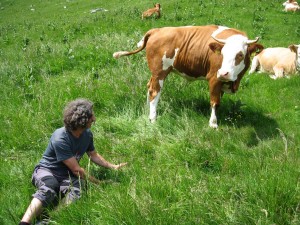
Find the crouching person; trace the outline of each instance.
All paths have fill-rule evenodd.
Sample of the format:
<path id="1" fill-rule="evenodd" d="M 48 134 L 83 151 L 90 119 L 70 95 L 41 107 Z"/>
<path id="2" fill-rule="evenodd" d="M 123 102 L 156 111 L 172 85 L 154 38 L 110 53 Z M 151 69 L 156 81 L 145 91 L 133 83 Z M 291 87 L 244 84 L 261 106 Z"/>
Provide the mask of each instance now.
<path id="1" fill-rule="evenodd" d="M 103 167 L 117 170 L 128 163 L 113 164 L 107 161 L 99 154 L 95 151 L 93 139 L 93 134 L 90 129 L 96 119 L 93 110 L 93 103 L 85 99 L 77 99 L 67 104 L 64 110 L 63 120 L 64 126 L 54 131 L 51 137 L 47 147 L 40 161 L 34 170 L 32 177 L 32 183 L 36 186 L 37 190 L 21 221 L 18 225 L 26 225 L 31 223 L 37 216 L 41 214 L 42 209 L 54 203 L 60 195 L 65 197 L 64 200 L 68 204 L 80 198 L 81 192 L 84 187 L 84 181 L 87 180 L 97 184 L 101 182 L 93 176 L 89 176 L 81 166 L 80 168 L 79 161 L 86 152 L 92 162 Z"/>

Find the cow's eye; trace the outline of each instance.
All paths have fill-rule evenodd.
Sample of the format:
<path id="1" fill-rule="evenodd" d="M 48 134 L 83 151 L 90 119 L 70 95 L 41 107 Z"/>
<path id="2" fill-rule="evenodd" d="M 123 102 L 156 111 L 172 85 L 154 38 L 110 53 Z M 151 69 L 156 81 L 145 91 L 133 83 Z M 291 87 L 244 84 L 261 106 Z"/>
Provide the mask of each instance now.
<path id="1" fill-rule="evenodd" d="M 238 53 L 237 56 L 238 59 L 243 59 L 244 57 L 245 56 L 241 53 Z"/>

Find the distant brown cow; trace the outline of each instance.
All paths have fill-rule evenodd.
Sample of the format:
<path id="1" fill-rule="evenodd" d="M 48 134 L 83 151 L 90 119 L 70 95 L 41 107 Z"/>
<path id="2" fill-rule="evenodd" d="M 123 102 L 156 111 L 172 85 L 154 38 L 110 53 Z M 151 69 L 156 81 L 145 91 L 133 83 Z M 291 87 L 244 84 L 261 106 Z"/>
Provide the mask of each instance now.
<path id="1" fill-rule="evenodd" d="M 161 16 L 160 11 L 161 5 L 158 3 L 157 2 L 154 6 L 154 8 L 151 8 L 142 13 L 142 19 L 149 17 L 150 17 L 154 14 L 156 14 L 156 17 L 159 18 L 160 18 L 160 14 Z"/>
<path id="2" fill-rule="evenodd" d="M 255 52 L 262 50 L 263 46 L 256 43 L 259 39 L 249 40 L 244 32 L 238 30 L 216 25 L 209 25 L 207 26 L 166 27 L 149 30 L 138 44 L 139 48 L 131 52 L 125 51 L 116 52 L 112 55 L 116 58 L 123 56 L 128 56 L 137 53 L 146 48 L 146 54 L 149 68 L 152 74 L 151 78 L 148 83 L 148 97 L 150 104 L 150 111 L 149 118 L 151 122 L 155 121 L 157 116 L 156 112 L 164 81 L 170 72 L 174 71 L 190 80 L 206 79 L 209 83 L 211 111 L 211 116 L 209 122 L 209 127 L 218 128 L 217 121 L 216 111 L 220 103 L 220 99 L 224 92 L 235 93 L 239 86 L 240 81 L 250 65 L 250 55 Z"/>

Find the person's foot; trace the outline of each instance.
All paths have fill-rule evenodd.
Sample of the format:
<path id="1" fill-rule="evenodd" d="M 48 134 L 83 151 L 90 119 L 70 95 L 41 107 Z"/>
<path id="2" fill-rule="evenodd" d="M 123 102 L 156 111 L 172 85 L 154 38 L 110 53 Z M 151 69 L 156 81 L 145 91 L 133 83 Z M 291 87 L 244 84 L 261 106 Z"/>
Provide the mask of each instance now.
<path id="1" fill-rule="evenodd" d="M 48 225 L 50 222 L 50 218 L 45 218 L 41 220 L 37 220 L 35 224 L 36 225 Z"/>
<path id="2" fill-rule="evenodd" d="M 21 225 L 32 225 L 30 223 L 24 222 L 22 221 L 18 224 Z"/>
<path id="3" fill-rule="evenodd" d="M 48 211 L 44 211 L 43 213 L 36 218 L 35 225 L 46 225 L 50 223 L 50 217 L 48 213 L 46 212 Z"/>

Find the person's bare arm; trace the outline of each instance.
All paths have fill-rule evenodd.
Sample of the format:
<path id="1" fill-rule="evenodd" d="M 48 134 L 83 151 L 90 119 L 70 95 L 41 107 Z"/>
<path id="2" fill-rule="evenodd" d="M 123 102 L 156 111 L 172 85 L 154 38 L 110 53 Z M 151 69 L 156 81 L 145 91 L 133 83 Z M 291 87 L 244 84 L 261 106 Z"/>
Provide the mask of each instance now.
<path id="1" fill-rule="evenodd" d="M 126 165 L 127 165 L 127 161 L 126 163 L 114 164 L 111 163 L 106 160 L 99 154 L 95 151 L 90 151 L 92 152 L 87 152 L 88 156 L 90 157 L 91 161 L 98 165 L 106 168 L 113 169 L 117 170 Z"/>
<path id="2" fill-rule="evenodd" d="M 93 176 L 88 176 L 84 169 L 81 167 L 75 158 L 76 157 L 72 157 L 68 159 L 63 161 L 64 164 L 71 170 L 74 175 L 81 178 L 86 180 L 88 179 L 92 182 L 98 184 L 101 182 Z"/>

